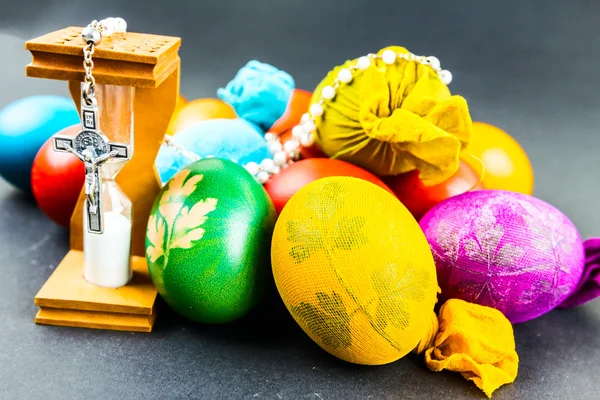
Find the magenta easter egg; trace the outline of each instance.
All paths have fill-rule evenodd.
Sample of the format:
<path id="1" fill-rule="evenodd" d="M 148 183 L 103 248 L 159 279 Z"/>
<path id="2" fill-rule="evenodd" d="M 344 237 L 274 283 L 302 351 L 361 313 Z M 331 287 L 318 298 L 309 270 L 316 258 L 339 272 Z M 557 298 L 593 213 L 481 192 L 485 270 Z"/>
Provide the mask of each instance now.
<path id="1" fill-rule="evenodd" d="M 568 218 L 553 206 L 537 198 L 513 192 L 491 190 L 471 192 L 451 198 L 435 206 L 421 219 L 420 224 L 429 242 L 434 257 L 443 299 L 457 298 L 498 309 L 513 323 L 523 322 L 539 316 L 560 305 L 576 288 L 582 276 L 584 267 L 584 252 L 581 238 L 576 228 Z"/>

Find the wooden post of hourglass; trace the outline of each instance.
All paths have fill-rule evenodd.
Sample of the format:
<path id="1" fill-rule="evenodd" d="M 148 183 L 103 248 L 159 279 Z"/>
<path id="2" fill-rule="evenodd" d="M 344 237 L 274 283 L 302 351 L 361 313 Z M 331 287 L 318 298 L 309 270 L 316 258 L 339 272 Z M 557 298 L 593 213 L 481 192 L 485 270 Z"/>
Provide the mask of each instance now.
<path id="1" fill-rule="evenodd" d="M 154 305 L 158 294 L 149 277 L 145 257 L 145 230 L 151 208 L 160 186 L 154 162 L 179 93 L 180 61 L 178 54 L 181 38 L 135 33 L 127 33 L 103 41 L 96 47 L 94 55 L 94 75 L 97 85 L 134 86 L 134 143 L 133 156 L 116 177 L 116 182 L 132 203 L 132 251 L 131 266 L 135 274 L 129 284 L 116 289 L 96 286 L 86 282 L 82 275 L 84 262 L 83 251 L 83 211 L 86 197 L 83 190 L 71 220 L 71 249 L 35 297 L 35 304 L 41 307 L 34 322 L 42 324 L 134 331 L 151 331 L 156 316 Z M 69 81 L 69 89 L 76 104 L 80 109 L 81 85 L 84 77 L 81 27 L 69 27 L 26 42 L 25 48 L 32 53 L 33 59 L 26 69 L 27 76 Z M 108 109 L 104 118 L 111 118 Z"/>

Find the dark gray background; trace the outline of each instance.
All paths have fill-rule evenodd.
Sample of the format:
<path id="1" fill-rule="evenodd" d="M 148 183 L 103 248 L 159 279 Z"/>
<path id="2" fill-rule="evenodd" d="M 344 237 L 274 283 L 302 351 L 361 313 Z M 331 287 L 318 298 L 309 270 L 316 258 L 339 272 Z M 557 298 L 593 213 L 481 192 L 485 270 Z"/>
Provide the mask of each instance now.
<path id="1" fill-rule="evenodd" d="M 436 55 L 455 76 L 450 89 L 468 98 L 473 119 L 490 122 L 510 132 L 529 153 L 536 175 L 536 195 L 563 210 L 573 220 L 584 237 L 600 235 L 598 131 L 600 120 L 598 93 L 600 86 L 600 3 L 591 1 L 419 1 L 381 0 L 125 1 L 2 1 L 0 9 L 0 107 L 22 96 L 43 93 L 67 93 L 65 83 L 24 78 L 24 67 L 31 58 L 23 49 L 24 40 L 70 25 L 84 25 L 93 19 L 120 15 L 128 20 L 129 30 L 182 36 L 182 93 L 189 98 L 212 96 L 252 57 L 289 71 L 296 79 L 298 87 L 311 90 L 332 66 L 391 44 L 400 44 L 419 54 Z M 195 325 L 167 311 L 162 314 L 152 335 L 34 326 L 33 297 L 68 249 L 68 235 L 44 217 L 29 200 L 0 180 L 0 399 L 34 398 L 57 399 L 102 398 L 137 398 L 400 399 L 484 398 L 480 392 L 456 374 L 428 372 L 419 357 L 411 356 L 385 367 L 364 367 L 346 364 L 328 355 L 306 337 L 274 298 L 242 322 L 226 326 Z M 600 300 L 570 311 L 556 311 L 514 328 L 521 361 L 518 381 L 495 392 L 494 399 L 600 399 Z"/>

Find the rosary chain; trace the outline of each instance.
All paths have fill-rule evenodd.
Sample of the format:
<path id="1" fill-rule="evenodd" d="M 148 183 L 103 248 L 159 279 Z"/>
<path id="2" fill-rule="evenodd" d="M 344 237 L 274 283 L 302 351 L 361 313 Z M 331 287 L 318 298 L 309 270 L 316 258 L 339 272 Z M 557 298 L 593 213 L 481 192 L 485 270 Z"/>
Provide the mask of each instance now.
<path id="1" fill-rule="evenodd" d="M 163 141 L 163 143 L 169 147 L 173 148 L 176 152 L 182 155 L 187 158 L 193 162 L 197 161 L 201 159 L 201 157 L 196 154 L 177 144 L 173 142 L 173 138 L 171 135 L 165 134 Z"/>
<path id="2" fill-rule="evenodd" d="M 121 18 L 108 18 L 100 21 L 95 20 L 82 30 L 82 38 L 85 44 L 83 49 L 84 57 L 83 65 L 85 71 L 84 82 L 83 99 L 88 106 L 94 105 L 96 101 L 95 96 L 95 80 L 93 73 L 94 63 L 92 59 L 96 46 L 102 41 L 103 37 L 110 37 L 116 33 L 121 34 L 126 33 L 127 24 L 125 20 Z"/>
<path id="3" fill-rule="evenodd" d="M 85 72 L 84 82 L 85 84 L 83 96 L 85 101 L 88 105 L 93 105 L 95 98 L 94 89 L 95 91 L 95 79 L 93 75 L 94 61 L 93 63 L 92 57 L 95 50 L 95 46 L 93 42 L 88 42 L 83 50 L 84 54 L 84 60 L 83 64 Z"/>

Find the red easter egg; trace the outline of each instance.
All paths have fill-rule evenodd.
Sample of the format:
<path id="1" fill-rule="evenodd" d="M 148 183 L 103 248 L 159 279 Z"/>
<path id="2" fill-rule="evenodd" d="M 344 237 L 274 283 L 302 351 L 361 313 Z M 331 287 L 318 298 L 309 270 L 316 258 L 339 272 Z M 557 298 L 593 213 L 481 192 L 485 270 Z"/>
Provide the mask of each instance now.
<path id="1" fill-rule="evenodd" d="M 63 227 L 69 226 L 71 216 L 76 205 L 85 179 L 84 165 L 78 158 L 69 153 L 57 152 L 53 150 L 52 137 L 39 150 L 33 162 L 31 177 L 32 190 L 36 201 L 42 211 L 52 220 Z M 65 128 L 57 134 L 74 136 L 81 130 L 81 126 L 78 124 Z"/>
<path id="2" fill-rule="evenodd" d="M 291 130 L 294 126 L 299 125 L 302 115 L 308 111 L 310 103 L 312 97 L 312 93 L 301 89 L 294 89 L 290 96 L 286 110 L 282 116 L 277 120 L 269 130 L 269 131 L 280 135 L 287 131 Z"/>
<path id="3" fill-rule="evenodd" d="M 420 171 L 413 171 L 400 175 L 384 178 L 384 181 L 418 221 L 429 210 L 439 203 L 451 197 L 473 190 L 480 190 L 484 188 L 480 181 L 480 177 L 476 171 L 465 162 L 461 160 L 457 172 L 451 177 L 445 181 L 439 184 L 431 186 L 425 186 L 418 176 Z"/>
<path id="4" fill-rule="evenodd" d="M 358 178 L 371 182 L 394 194 L 379 178 L 367 171 L 355 165 L 339 160 L 324 158 L 312 158 L 299 161 L 282 170 L 271 178 L 265 185 L 265 187 L 275 206 L 278 215 L 292 196 L 299 190 L 306 185 L 320 178 L 336 176 L 346 176 Z"/>

